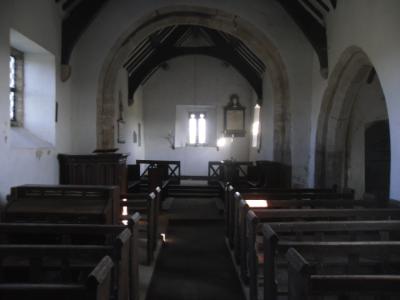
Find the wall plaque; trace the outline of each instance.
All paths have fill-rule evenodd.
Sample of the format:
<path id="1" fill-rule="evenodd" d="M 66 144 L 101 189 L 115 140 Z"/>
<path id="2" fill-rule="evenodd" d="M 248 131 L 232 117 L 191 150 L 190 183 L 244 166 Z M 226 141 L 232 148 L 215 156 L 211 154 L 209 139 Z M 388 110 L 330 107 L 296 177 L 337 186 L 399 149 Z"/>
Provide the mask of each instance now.
<path id="1" fill-rule="evenodd" d="M 245 108 L 240 104 L 238 95 L 235 94 L 230 97 L 230 101 L 228 105 L 224 107 L 224 135 L 227 137 L 245 137 Z"/>

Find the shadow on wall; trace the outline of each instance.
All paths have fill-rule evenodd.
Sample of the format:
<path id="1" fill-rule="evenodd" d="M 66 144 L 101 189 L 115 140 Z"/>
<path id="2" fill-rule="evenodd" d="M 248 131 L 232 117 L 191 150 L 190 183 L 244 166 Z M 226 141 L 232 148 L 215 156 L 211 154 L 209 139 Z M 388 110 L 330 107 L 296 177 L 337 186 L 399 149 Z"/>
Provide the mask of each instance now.
<path id="1" fill-rule="evenodd" d="M 340 188 L 348 187 L 356 189 L 356 193 L 359 198 L 366 190 L 370 190 L 366 185 L 367 171 L 370 172 L 364 156 L 367 151 L 365 141 L 366 129 L 369 123 L 378 120 L 388 120 L 386 104 L 378 77 L 371 62 L 365 53 L 359 47 L 351 47 L 342 54 L 331 76 L 324 95 L 318 121 L 317 136 L 315 181 L 317 187 L 329 187 L 336 185 Z M 387 179 L 385 185 L 389 186 L 389 178 L 385 175 L 381 175 Z"/>

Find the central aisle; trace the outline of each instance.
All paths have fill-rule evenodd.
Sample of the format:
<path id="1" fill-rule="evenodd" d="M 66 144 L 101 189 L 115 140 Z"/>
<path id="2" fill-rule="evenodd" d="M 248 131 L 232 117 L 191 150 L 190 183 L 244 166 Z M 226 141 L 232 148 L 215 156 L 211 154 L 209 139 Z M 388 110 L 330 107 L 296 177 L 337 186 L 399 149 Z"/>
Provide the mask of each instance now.
<path id="1" fill-rule="evenodd" d="M 239 281 L 224 240 L 224 226 L 222 218 L 218 215 L 214 199 L 206 199 L 175 199 L 171 209 L 173 217 L 170 221 L 167 234 L 167 241 L 159 256 L 151 284 L 148 291 L 147 300 L 237 300 L 244 299 Z M 179 216 L 186 216 L 183 221 Z"/>

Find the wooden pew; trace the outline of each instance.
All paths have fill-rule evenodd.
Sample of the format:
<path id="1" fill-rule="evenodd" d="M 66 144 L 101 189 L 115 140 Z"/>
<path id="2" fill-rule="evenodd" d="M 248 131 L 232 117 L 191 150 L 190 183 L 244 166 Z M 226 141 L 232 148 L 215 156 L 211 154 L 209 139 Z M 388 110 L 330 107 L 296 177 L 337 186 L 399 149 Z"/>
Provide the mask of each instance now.
<path id="1" fill-rule="evenodd" d="M 118 221 L 120 225 L 121 217 L 119 191 L 119 187 L 97 186 L 59 186 L 27 185 L 13 188 L 11 194 L 10 201 L 6 208 L 4 221 L 32 222 L 33 221 L 47 223 L 55 222 L 60 223 L 106 223 L 111 224 Z M 133 252 L 127 255 L 133 259 L 129 264 L 124 265 L 124 269 L 129 270 L 130 276 L 123 276 L 132 281 L 125 284 L 125 288 L 120 287 L 121 293 L 129 294 L 127 290 L 128 285 L 132 287 L 132 299 L 138 299 L 134 294 L 138 292 L 137 247 L 137 231 L 135 235 L 134 247 L 130 247 Z M 115 230 L 120 230 L 125 227 L 121 226 Z M 117 202 L 118 209 L 114 208 Z M 130 218 L 126 221 L 130 222 Z"/>
<path id="2" fill-rule="evenodd" d="M 224 201 L 225 226 L 225 234 L 228 239 L 229 243 L 230 241 L 230 246 L 233 247 L 233 232 L 232 228 L 233 224 L 233 208 L 231 207 L 233 204 L 231 198 L 234 194 L 234 187 L 230 184 L 229 183 L 225 185 L 223 201 Z"/>
<path id="3" fill-rule="evenodd" d="M 102 245 L 113 244 L 116 237 L 125 230 L 129 229 L 131 233 L 128 247 L 129 252 L 124 254 L 128 256 L 127 265 L 121 265 L 122 274 L 120 275 L 124 278 L 124 284 L 120 289 L 120 299 L 128 299 L 128 294 L 130 300 L 138 300 L 139 279 L 137 239 L 138 241 L 138 224 L 141 216 L 137 213 L 129 218 L 128 226 L 116 225 L 100 225 L 78 224 L 46 224 L 24 223 L 0 223 L 0 243 L 3 244 L 11 243 L 16 244 L 45 244 Z"/>
<path id="4" fill-rule="evenodd" d="M 79 223 L 102 224 L 120 224 L 120 197 L 119 188 L 115 186 L 60 185 L 24 185 L 11 188 L 11 195 L 3 213 L 3 220 L 10 222 L 36 222 L 59 223 Z"/>
<path id="5" fill-rule="evenodd" d="M 255 212 L 262 212 L 266 210 L 275 209 L 304 208 L 340 208 L 375 207 L 377 202 L 373 199 L 363 200 L 358 200 L 346 199 L 340 198 L 342 199 L 299 199 L 258 201 L 251 209 Z M 240 264 L 246 258 L 246 237 L 247 227 L 246 220 L 247 214 L 250 209 L 250 205 L 248 204 L 251 200 L 243 198 L 241 194 L 237 193 L 235 195 L 235 200 L 240 202 L 235 222 L 233 222 L 233 246 L 236 261 Z M 254 195 L 252 194 L 249 196 L 244 194 L 244 197 L 248 197 L 251 199 L 265 199 L 264 194 L 258 194 Z M 242 279 L 246 280 L 247 276 Z M 243 266 L 244 269 L 247 266 Z"/>
<path id="6" fill-rule="evenodd" d="M 296 249 L 290 248 L 286 255 L 289 265 L 288 270 L 289 276 L 288 289 L 289 299 L 294 300 L 302 300 L 315 299 L 314 297 L 328 296 L 332 297 L 334 295 L 341 299 L 349 299 L 345 296 L 353 296 L 364 297 L 379 296 L 379 299 L 398 299 L 400 296 L 400 276 L 398 267 L 399 261 L 399 242 L 343 242 L 334 244 L 317 242 L 313 245 L 305 245 Z M 360 273 L 351 271 L 346 274 L 326 271 L 322 273 L 316 262 L 312 264 L 302 255 L 304 247 L 312 247 L 316 251 L 323 251 L 326 256 L 346 256 L 350 259 L 355 256 L 359 259 L 363 256 L 369 256 L 374 255 L 380 257 L 381 265 L 377 267 L 384 270 L 380 272 L 375 271 Z M 391 273 L 385 272 L 385 267 L 394 262 L 396 264 L 395 273 Z M 397 259 L 392 259 L 394 255 Z M 381 298 L 382 296 L 386 296 L 386 298 Z"/>
<path id="7" fill-rule="evenodd" d="M 110 290 L 111 292 L 111 273 L 113 266 L 113 262 L 109 256 L 105 256 L 93 269 L 84 281 L 85 282 L 74 283 L 70 282 L 64 283 L 0 283 L 0 298 L 4 300 L 36 299 L 49 300 L 57 299 L 64 300 L 68 300 L 72 299 L 79 300 L 90 300 L 111 299 Z"/>
<path id="8" fill-rule="evenodd" d="M 239 212 L 241 199 L 266 199 L 271 200 L 308 199 L 306 200 L 315 199 L 354 199 L 354 191 L 350 190 L 345 190 L 341 193 L 339 193 L 334 189 L 280 189 L 276 188 L 272 189 L 266 189 L 262 188 L 254 189 L 244 189 L 239 192 L 233 185 L 229 185 L 225 201 L 227 210 L 226 212 L 229 231 L 227 237 L 232 248 L 234 246 L 235 235 L 239 234 L 236 230 L 238 225 Z"/>
<path id="9" fill-rule="evenodd" d="M 127 194 L 138 194 L 149 193 L 154 192 L 157 187 L 161 188 L 161 192 L 159 202 L 159 209 L 161 209 L 161 204 L 167 196 L 168 192 L 168 188 L 170 184 L 173 180 L 165 175 L 165 168 L 159 167 L 153 167 L 146 170 L 146 174 L 145 179 L 141 180 L 140 177 L 140 165 L 128 165 L 128 176 L 129 174 L 128 181 L 129 185 Z M 121 198 L 126 198 L 126 194 L 122 195 L 121 194 Z M 138 181 L 133 179 L 139 177 Z"/>
<path id="10" fill-rule="evenodd" d="M 0 245 L 0 255 L 1 259 L 0 268 L 2 276 L 1 281 L 4 283 L 28 283 L 79 282 L 79 278 L 83 275 L 87 273 L 87 270 L 93 268 L 101 258 L 107 255 L 111 257 L 114 265 L 111 278 L 111 291 L 113 299 L 125 300 L 129 299 L 129 268 L 130 242 L 129 244 L 131 234 L 129 230 L 125 229 L 116 238 L 112 244 L 106 245 L 70 245 L 38 244 L 34 245 L 30 244 L 4 244 Z"/>
<path id="11" fill-rule="evenodd" d="M 256 161 L 256 165 L 258 169 L 258 173 L 260 174 L 259 179 L 260 185 L 265 187 L 272 188 L 281 187 L 285 188 L 291 186 L 291 177 L 292 169 L 290 165 L 286 165 L 282 163 L 274 161 L 258 160 L 260 161 Z"/>
<path id="12" fill-rule="evenodd" d="M 71 185 L 118 186 L 124 195 L 127 191 L 127 169 L 126 165 L 128 154 L 117 153 L 113 153 L 108 150 L 98 149 L 93 152 L 96 154 L 80 155 L 58 154 L 59 166 L 59 181 L 61 185 Z"/>
<path id="13" fill-rule="evenodd" d="M 251 208 L 247 200 L 242 198 L 239 203 L 239 210 L 236 223 L 235 224 L 236 228 L 234 230 L 235 235 L 234 238 L 234 245 L 235 257 L 239 260 L 241 256 L 241 249 L 245 248 L 246 230 L 246 222 L 247 214 L 250 209 L 254 212 L 263 211 L 267 209 L 302 209 L 306 208 L 310 209 L 315 208 L 328 208 L 332 209 L 337 208 L 375 208 L 378 206 L 378 202 L 374 199 L 357 200 L 347 199 L 312 199 L 308 200 L 300 199 L 278 200 L 270 200 L 263 202 L 263 201 L 253 204 Z M 261 204 L 265 202 L 265 207 Z M 260 194 L 259 197 L 263 198 Z"/>
<path id="14" fill-rule="evenodd" d="M 154 258 L 154 252 L 157 246 L 158 236 L 159 231 L 158 227 L 159 211 L 159 203 L 161 195 L 161 189 L 156 187 L 156 191 L 151 193 L 140 193 L 128 194 L 125 199 L 121 202 L 121 207 L 127 207 L 127 215 L 138 212 L 142 215 L 141 223 L 139 231 L 141 237 L 139 241 L 140 246 L 144 246 L 146 249 L 145 259 L 147 264 L 151 264 Z"/>
<path id="15" fill-rule="evenodd" d="M 288 245 L 302 245 L 322 240 L 331 242 L 356 241 L 375 241 L 400 240 L 400 221 L 380 221 L 343 221 L 335 222 L 331 221 L 268 223 L 262 224 L 263 240 L 263 252 L 259 253 L 259 245 L 254 239 L 254 234 L 249 240 L 249 252 L 248 259 L 250 278 L 250 291 L 251 299 L 257 299 L 258 295 L 258 268 L 260 263 L 263 264 L 264 292 L 264 299 L 277 299 L 278 295 L 278 286 L 282 286 L 277 277 L 277 271 L 278 261 L 288 249 Z M 253 228 L 254 231 L 259 228 Z"/>

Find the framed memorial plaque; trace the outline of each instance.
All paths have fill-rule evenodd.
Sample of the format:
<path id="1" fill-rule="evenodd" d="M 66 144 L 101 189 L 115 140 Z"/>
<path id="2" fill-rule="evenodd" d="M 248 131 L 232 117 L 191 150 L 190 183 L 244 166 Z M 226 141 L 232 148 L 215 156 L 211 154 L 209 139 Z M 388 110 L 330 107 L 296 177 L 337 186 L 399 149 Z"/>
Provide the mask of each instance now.
<path id="1" fill-rule="evenodd" d="M 239 102 L 239 97 L 235 94 L 230 97 L 230 101 L 228 105 L 224 107 L 224 135 L 227 137 L 245 137 L 245 108 Z"/>

